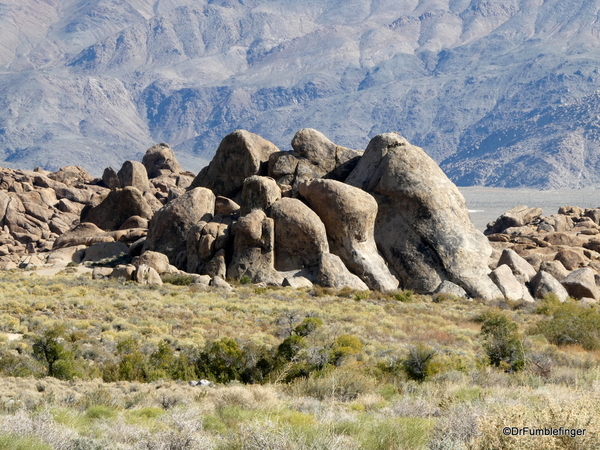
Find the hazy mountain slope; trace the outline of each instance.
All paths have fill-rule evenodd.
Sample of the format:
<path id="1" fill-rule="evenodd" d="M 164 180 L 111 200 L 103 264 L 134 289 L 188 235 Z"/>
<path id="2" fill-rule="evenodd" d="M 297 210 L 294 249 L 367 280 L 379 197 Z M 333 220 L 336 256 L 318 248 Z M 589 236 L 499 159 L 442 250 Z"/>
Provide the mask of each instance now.
<path id="1" fill-rule="evenodd" d="M 288 0 L 80 0 L 4 0 L 0 7 L 0 146 L 9 165 L 54 167 L 65 164 L 64 158 L 96 171 L 135 156 L 156 141 L 167 141 L 178 150 L 185 166 L 195 169 L 212 156 L 222 136 L 238 127 L 259 133 L 286 150 L 294 133 L 302 127 L 315 127 L 342 145 L 363 149 L 372 135 L 393 130 L 400 131 L 412 142 L 425 148 L 459 184 L 554 187 L 600 184 L 597 112 L 600 83 L 597 62 L 600 58 L 600 0 L 346 0 L 292 2 Z"/>

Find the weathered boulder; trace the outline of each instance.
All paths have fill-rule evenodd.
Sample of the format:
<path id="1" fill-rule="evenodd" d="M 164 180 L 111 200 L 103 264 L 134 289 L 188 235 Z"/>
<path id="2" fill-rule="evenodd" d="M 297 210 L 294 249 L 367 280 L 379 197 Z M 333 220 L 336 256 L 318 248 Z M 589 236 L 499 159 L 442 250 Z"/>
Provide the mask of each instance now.
<path id="1" fill-rule="evenodd" d="M 374 230 L 378 207 L 376 200 L 369 194 L 357 188 L 334 180 L 317 179 L 309 182 L 300 184 L 299 191 L 323 222 L 327 231 L 331 252 L 341 257 L 347 267 L 361 278 L 369 287 L 383 292 L 398 288 L 398 281 L 390 272 L 384 260 L 378 252 L 374 237 Z"/>
<path id="2" fill-rule="evenodd" d="M 136 267 L 130 263 L 126 265 L 117 265 L 113 270 L 109 276 L 109 278 L 113 279 L 123 279 L 126 281 L 133 281 L 136 271 Z"/>
<path id="3" fill-rule="evenodd" d="M 525 205 L 520 205 L 506 212 L 494 222 L 488 225 L 485 234 L 501 233 L 508 228 L 517 227 L 521 227 L 530 223 L 539 218 L 543 212 L 542 208 L 528 207 Z"/>
<path id="4" fill-rule="evenodd" d="M 297 269 L 318 265 L 322 253 L 329 253 L 329 248 L 325 226 L 317 214 L 298 199 L 288 198 L 282 198 L 271 205 L 270 216 L 274 221 L 275 231 L 275 269 L 282 271 Z"/>
<path id="5" fill-rule="evenodd" d="M 142 217 L 138 215 L 133 215 L 128 218 L 122 224 L 119 228 L 119 230 L 125 230 L 129 229 L 138 228 L 147 229 L 149 224 L 149 218 Z"/>
<path id="6" fill-rule="evenodd" d="M 565 278 L 561 282 L 571 297 L 578 299 L 580 299 L 584 297 L 598 299 L 598 290 L 595 281 L 595 276 L 596 272 L 592 268 L 585 267 L 573 271 Z"/>
<path id="7" fill-rule="evenodd" d="M 112 273 L 113 272 L 113 268 L 109 267 L 94 267 L 92 271 L 92 279 L 96 280 L 100 280 L 107 279 Z"/>
<path id="8" fill-rule="evenodd" d="M 307 160 L 311 163 L 310 170 L 315 173 L 318 177 L 325 177 L 343 181 L 347 177 L 357 164 L 362 152 L 346 148 L 335 144 L 319 131 L 310 128 L 306 128 L 297 132 L 293 139 L 291 144 L 296 153 Z"/>
<path id="9" fill-rule="evenodd" d="M 505 249 L 502 254 L 498 262 L 498 266 L 505 264 L 510 268 L 515 276 L 520 279 L 524 282 L 529 282 L 536 274 L 535 270 L 525 259 L 520 256 L 512 249 Z"/>
<path id="10" fill-rule="evenodd" d="M 576 251 L 568 249 L 562 249 L 557 252 L 554 259 L 561 262 L 566 269 L 571 271 L 579 268 L 587 264 L 587 261 L 585 257 Z"/>
<path id="11" fill-rule="evenodd" d="M 340 289 L 346 287 L 356 290 L 368 290 L 368 286 L 357 276 L 351 273 L 344 264 L 339 256 L 329 253 L 322 253 L 320 258 L 316 280 L 316 284 L 317 284 L 323 287 L 328 287 L 336 289 Z"/>
<path id="12" fill-rule="evenodd" d="M 256 209 L 241 218 L 233 225 L 234 239 L 234 246 L 232 260 L 227 269 L 227 278 L 239 279 L 244 276 L 250 277 L 254 283 L 263 282 L 268 284 L 281 285 L 283 278 L 274 268 L 274 220 L 267 217 L 262 210 Z"/>
<path id="13" fill-rule="evenodd" d="M 291 185 L 294 181 L 299 160 L 299 156 L 297 153 L 289 151 L 282 151 L 282 152 L 271 153 L 268 164 L 268 175 L 277 180 L 278 184 L 287 184 Z"/>
<path id="14" fill-rule="evenodd" d="M 421 149 L 410 144 L 396 132 L 373 137 L 355 169 L 345 181 L 372 194 L 380 207 L 375 225 L 375 239 L 385 258 L 400 278 L 402 286 L 420 292 L 432 292 L 446 279 L 464 288 L 469 295 L 489 300 L 499 297 L 501 293 L 488 276 L 487 262 L 492 250 L 488 240 L 473 226 L 463 196 L 433 160 Z"/>
<path id="15" fill-rule="evenodd" d="M 53 249 L 57 249 L 65 247 L 69 247 L 81 245 L 90 246 L 96 243 L 103 242 L 114 242 L 114 238 L 108 233 L 102 230 L 92 223 L 81 223 L 66 233 L 58 237 L 54 242 Z"/>
<path id="16" fill-rule="evenodd" d="M 169 273 L 173 271 L 167 256 L 161 253 L 153 251 L 145 251 L 141 256 L 135 257 L 132 261 L 132 265 L 137 268 L 141 265 L 145 265 L 153 268 L 158 274 Z"/>
<path id="17" fill-rule="evenodd" d="M 182 172 L 183 170 L 176 158 L 173 150 L 166 143 L 160 143 L 149 148 L 146 152 L 142 159 L 142 163 L 146 170 L 149 178 L 159 177 L 164 170 L 176 173 Z"/>
<path id="18" fill-rule="evenodd" d="M 48 265 L 65 266 L 70 263 L 75 263 L 80 264 L 85 254 L 86 246 L 82 245 L 77 246 L 67 247 L 63 247 L 59 249 L 53 250 L 49 253 L 46 262 Z"/>
<path id="19" fill-rule="evenodd" d="M 541 270 L 530 280 L 530 288 L 535 298 L 541 299 L 550 294 L 556 295 L 559 301 L 563 302 L 568 298 L 569 294 L 562 284 L 553 276 L 549 273 Z"/>
<path id="20" fill-rule="evenodd" d="M 509 266 L 503 264 L 499 266 L 490 273 L 490 277 L 498 287 L 505 298 L 514 301 L 523 300 L 528 302 L 532 302 L 534 301 L 526 287 L 515 276 Z"/>
<path id="21" fill-rule="evenodd" d="M 600 208 L 594 208 L 592 209 L 586 209 L 584 215 L 589 218 L 593 220 L 593 221 L 596 225 L 600 225 Z"/>
<path id="22" fill-rule="evenodd" d="M 259 209 L 265 211 L 275 202 L 281 198 L 281 192 L 275 180 L 269 177 L 257 176 L 251 176 L 244 180 L 241 197 L 241 214 L 246 214 L 255 209 Z"/>
<path id="23" fill-rule="evenodd" d="M 148 175 L 144 165 L 136 161 L 125 161 L 117 174 L 122 188 L 130 186 L 137 188 L 142 193 L 148 190 L 150 185 L 149 184 Z"/>
<path id="24" fill-rule="evenodd" d="M 143 252 L 148 250 L 157 251 L 168 256 L 170 263 L 181 269 L 186 269 L 186 244 L 187 234 L 191 227 L 201 221 L 210 221 L 215 205 L 215 195 L 207 188 L 195 188 L 167 204 L 156 212 L 149 225 L 148 234 L 143 247 Z"/>
<path id="25" fill-rule="evenodd" d="M 282 286 L 287 287 L 287 286 L 291 287 L 295 289 L 312 288 L 314 284 L 309 280 L 302 276 L 292 276 L 286 277 L 283 281 Z"/>
<path id="26" fill-rule="evenodd" d="M 434 293 L 435 294 L 444 294 L 467 299 L 468 295 L 464 289 L 454 283 L 447 280 L 444 280 L 438 287 Z"/>
<path id="27" fill-rule="evenodd" d="M 215 204 L 215 214 L 220 214 L 225 217 L 233 215 L 239 215 L 241 208 L 237 203 L 230 199 L 221 196 L 217 196 Z"/>
<path id="28" fill-rule="evenodd" d="M 214 276 L 211 280 L 209 284 L 212 287 L 226 291 L 234 291 L 233 287 L 222 278 L 218 276 Z"/>
<path id="29" fill-rule="evenodd" d="M 134 278 L 137 283 L 144 285 L 161 285 L 163 284 L 162 280 L 159 275 L 154 268 L 142 264 L 137 267 Z"/>
<path id="30" fill-rule="evenodd" d="M 565 215 L 569 215 L 580 216 L 584 213 L 584 209 L 581 208 L 576 206 L 560 206 L 558 210 L 558 214 Z"/>
<path id="31" fill-rule="evenodd" d="M 48 178 L 65 184 L 68 186 L 73 186 L 90 183 L 93 179 L 93 178 L 82 166 L 71 165 L 60 168 L 58 171 L 48 174 Z"/>
<path id="32" fill-rule="evenodd" d="M 560 281 L 567 277 L 570 272 L 571 271 L 567 270 L 561 262 L 557 260 L 551 261 L 545 261 L 540 264 L 540 270 L 548 273 L 558 280 Z"/>
<path id="33" fill-rule="evenodd" d="M 267 169 L 267 163 L 271 154 L 280 150 L 275 145 L 259 136 L 244 130 L 237 130 L 223 138 L 212 160 L 208 166 L 202 169 L 193 181 L 190 187 L 205 187 L 212 190 L 217 195 L 232 198 L 240 191 L 246 178 L 253 175 L 266 175 Z"/>
<path id="34" fill-rule="evenodd" d="M 82 262 L 88 262 L 86 261 L 97 262 L 106 259 L 112 259 L 124 254 L 128 254 L 128 246 L 121 242 L 100 242 L 92 245 L 86 250 Z"/>
<path id="35" fill-rule="evenodd" d="M 138 216 L 144 219 L 151 219 L 154 213 L 140 191 L 136 187 L 130 186 L 122 189 L 118 189 L 112 190 L 100 204 L 88 210 L 84 217 L 82 217 L 82 222 L 90 222 L 105 230 L 118 230 L 131 216 Z"/>
<path id="36" fill-rule="evenodd" d="M 102 180 L 105 186 L 110 189 L 116 189 L 121 187 L 121 182 L 118 175 L 116 170 L 109 166 L 103 171 Z"/>

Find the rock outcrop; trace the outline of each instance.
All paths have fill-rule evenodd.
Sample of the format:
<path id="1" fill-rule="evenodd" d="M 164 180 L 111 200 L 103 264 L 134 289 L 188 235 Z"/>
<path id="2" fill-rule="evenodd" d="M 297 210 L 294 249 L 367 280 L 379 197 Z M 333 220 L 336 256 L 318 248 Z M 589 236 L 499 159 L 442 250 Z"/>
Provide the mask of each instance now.
<path id="1" fill-rule="evenodd" d="M 188 231 L 198 222 L 212 219 L 215 203 L 215 195 L 208 189 L 199 187 L 191 190 L 179 197 L 169 202 L 154 215 L 149 225 L 148 235 L 143 247 L 143 251 L 150 250 L 164 253 L 169 259 L 171 263 L 180 269 L 185 269 L 187 252 L 186 245 Z"/>
<path id="2" fill-rule="evenodd" d="M 216 152 L 210 164 L 201 170 L 191 184 L 191 188 L 198 187 L 204 187 L 212 190 L 215 195 L 233 198 L 241 189 L 246 178 L 255 175 L 267 175 L 267 162 L 271 154 L 280 151 L 275 145 L 259 136 L 244 130 L 237 130 L 224 138 Z"/>
<path id="3" fill-rule="evenodd" d="M 310 206 L 319 216 L 325 225 L 330 246 L 331 252 L 341 257 L 347 267 L 360 277 L 370 289 L 374 289 L 384 292 L 398 288 L 398 281 L 390 272 L 384 260 L 378 252 L 374 236 L 375 220 L 377 216 L 378 206 L 374 198 L 366 192 L 352 186 L 333 180 L 318 179 L 300 184 L 299 191 L 302 196 L 307 199 Z"/>
<path id="4" fill-rule="evenodd" d="M 171 148 L 162 143 L 147 150 L 142 163 L 127 160 L 118 172 L 107 167 L 101 179 L 94 179 L 78 166 L 68 166 L 56 172 L 0 169 L 0 267 L 30 268 L 96 262 L 125 263 L 93 271 L 96 278 L 116 278 L 160 285 L 160 275 L 190 273 L 202 289 L 221 286 L 227 290 L 233 288 L 223 280 L 247 278 L 256 283 L 304 287 L 316 284 L 326 287 L 387 291 L 410 288 L 420 293 L 530 302 L 551 294 L 563 301 L 569 296 L 595 303 L 600 297 L 600 209 L 586 210 L 571 206 L 562 207 L 556 215 L 544 217 L 540 209 L 521 206 L 511 209 L 489 225 L 485 236 L 473 228 L 462 195 L 430 158 L 395 132 L 374 137 L 364 153 L 336 145 L 316 130 L 303 128 L 292 141 L 293 151 L 281 151 L 259 136 L 240 129 L 224 138 L 212 163 L 196 176 L 181 169 Z"/>
<path id="5" fill-rule="evenodd" d="M 348 184 L 358 187 L 373 195 L 377 201 L 379 209 L 375 226 L 375 239 L 385 258 L 399 277 L 402 285 L 420 292 L 434 292 L 444 279 L 451 281 L 465 289 L 469 295 L 491 300 L 502 295 L 488 276 L 487 262 L 492 250 L 486 238 L 473 227 L 463 196 L 432 159 L 421 149 L 411 145 L 398 133 L 388 133 L 374 137 L 356 167 L 346 180 Z"/>

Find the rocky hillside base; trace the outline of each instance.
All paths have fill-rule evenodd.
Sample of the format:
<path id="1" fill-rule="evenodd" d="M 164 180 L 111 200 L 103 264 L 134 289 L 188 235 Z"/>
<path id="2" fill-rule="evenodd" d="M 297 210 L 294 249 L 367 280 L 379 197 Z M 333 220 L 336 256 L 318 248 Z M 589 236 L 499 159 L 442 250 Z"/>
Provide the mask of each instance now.
<path id="1" fill-rule="evenodd" d="M 127 160 L 118 171 L 106 167 L 101 179 L 94 179 L 78 166 L 67 166 L 55 172 L 2 169 L 0 257 L 3 268 L 38 269 L 38 273 L 53 274 L 70 265 L 94 265 L 93 277 L 133 280 L 143 284 L 162 284 L 161 276 L 186 276 L 197 284 L 233 289 L 224 279 L 297 287 L 321 286 L 386 292 L 401 289 L 491 300 L 502 297 L 528 301 L 554 292 L 561 300 L 569 296 L 596 300 L 597 259 L 593 236 L 597 233 L 600 214 L 566 207 L 567 214 L 543 219 L 530 209 L 509 212 L 488 228 L 490 242 L 472 226 L 463 196 L 432 159 L 395 132 L 374 137 L 364 152 L 338 146 L 314 129 L 303 129 L 294 136 L 291 151 L 280 151 L 274 144 L 248 131 L 238 130 L 224 137 L 212 161 L 196 176 L 182 169 L 170 147 L 162 143 L 149 148 L 141 162 Z"/>

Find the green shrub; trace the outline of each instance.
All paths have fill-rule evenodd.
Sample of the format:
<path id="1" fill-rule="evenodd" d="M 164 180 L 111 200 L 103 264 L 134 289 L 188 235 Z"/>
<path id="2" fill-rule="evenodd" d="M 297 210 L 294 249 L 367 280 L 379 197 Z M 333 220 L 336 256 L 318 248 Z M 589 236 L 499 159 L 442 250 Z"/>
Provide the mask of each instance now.
<path id="1" fill-rule="evenodd" d="M 2 434 L 0 436 L 0 450 L 52 450 L 52 447 L 50 445 L 43 443 L 38 439 L 34 437 L 19 437 L 14 435 Z"/>
<path id="2" fill-rule="evenodd" d="M 35 358 L 46 366 L 47 374 L 49 376 L 64 380 L 70 380 L 79 373 L 75 370 L 73 351 L 68 350 L 65 346 L 65 326 L 58 326 L 47 330 L 40 336 L 34 336 L 33 339 L 32 351 Z"/>
<path id="3" fill-rule="evenodd" d="M 250 284 L 252 283 L 252 279 L 250 276 L 246 275 L 245 275 L 241 277 L 239 281 L 242 285 Z"/>
<path id="4" fill-rule="evenodd" d="M 306 337 L 324 324 L 321 318 L 315 317 L 306 317 L 299 325 L 294 328 L 294 333 L 302 337 Z"/>
<path id="5" fill-rule="evenodd" d="M 565 303 L 554 305 L 551 312 L 552 318 L 548 320 L 541 321 L 533 329 L 534 334 L 542 334 L 552 343 L 559 346 L 573 344 L 578 344 L 587 350 L 596 350 L 600 348 L 600 314 L 597 309 L 588 307 L 583 307 L 573 302 L 565 302 Z"/>
<path id="6" fill-rule="evenodd" d="M 147 359 L 140 349 L 138 341 L 130 337 L 118 342 L 117 347 L 117 352 L 120 358 L 118 366 L 118 379 L 128 381 L 138 381 L 143 382 L 148 381 L 148 366 Z"/>
<path id="7" fill-rule="evenodd" d="M 396 292 L 391 294 L 394 299 L 401 302 L 411 302 L 415 300 L 414 292 L 411 290 L 404 290 L 400 292 Z"/>
<path id="8" fill-rule="evenodd" d="M 429 376 L 433 375 L 432 368 L 432 361 L 436 354 L 435 350 L 429 347 L 419 344 L 419 345 L 411 347 L 407 356 L 401 365 L 409 378 L 418 381 L 424 381 Z"/>
<path id="9" fill-rule="evenodd" d="M 245 366 L 244 353 L 235 340 L 230 338 L 225 337 L 208 345 L 206 349 L 201 353 L 198 362 L 198 371 L 199 375 L 219 383 L 224 383 L 235 380 L 241 380 L 241 373 Z"/>
<path id="10" fill-rule="evenodd" d="M 292 361 L 298 354 L 302 349 L 306 347 L 306 340 L 302 336 L 296 335 L 291 335 L 284 339 L 282 343 L 278 346 L 277 353 L 277 357 L 285 361 Z"/>
<path id="11" fill-rule="evenodd" d="M 517 371 L 523 369 L 525 364 L 525 357 L 523 344 L 521 338 L 518 333 L 518 325 L 499 312 L 488 312 L 482 317 L 483 321 L 481 331 L 482 345 L 489 359 L 490 364 L 504 369 L 508 371 Z"/>
<path id="12" fill-rule="evenodd" d="M 95 405 L 91 406 L 86 410 L 85 415 L 88 419 L 111 419 L 117 417 L 117 411 L 113 408 L 109 406 L 101 405 Z"/>
<path id="13" fill-rule="evenodd" d="M 345 334 L 336 338 L 333 344 L 330 357 L 330 363 L 334 365 L 340 365 L 344 359 L 350 356 L 354 356 L 359 354 L 362 352 L 364 345 L 357 336 Z"/>

